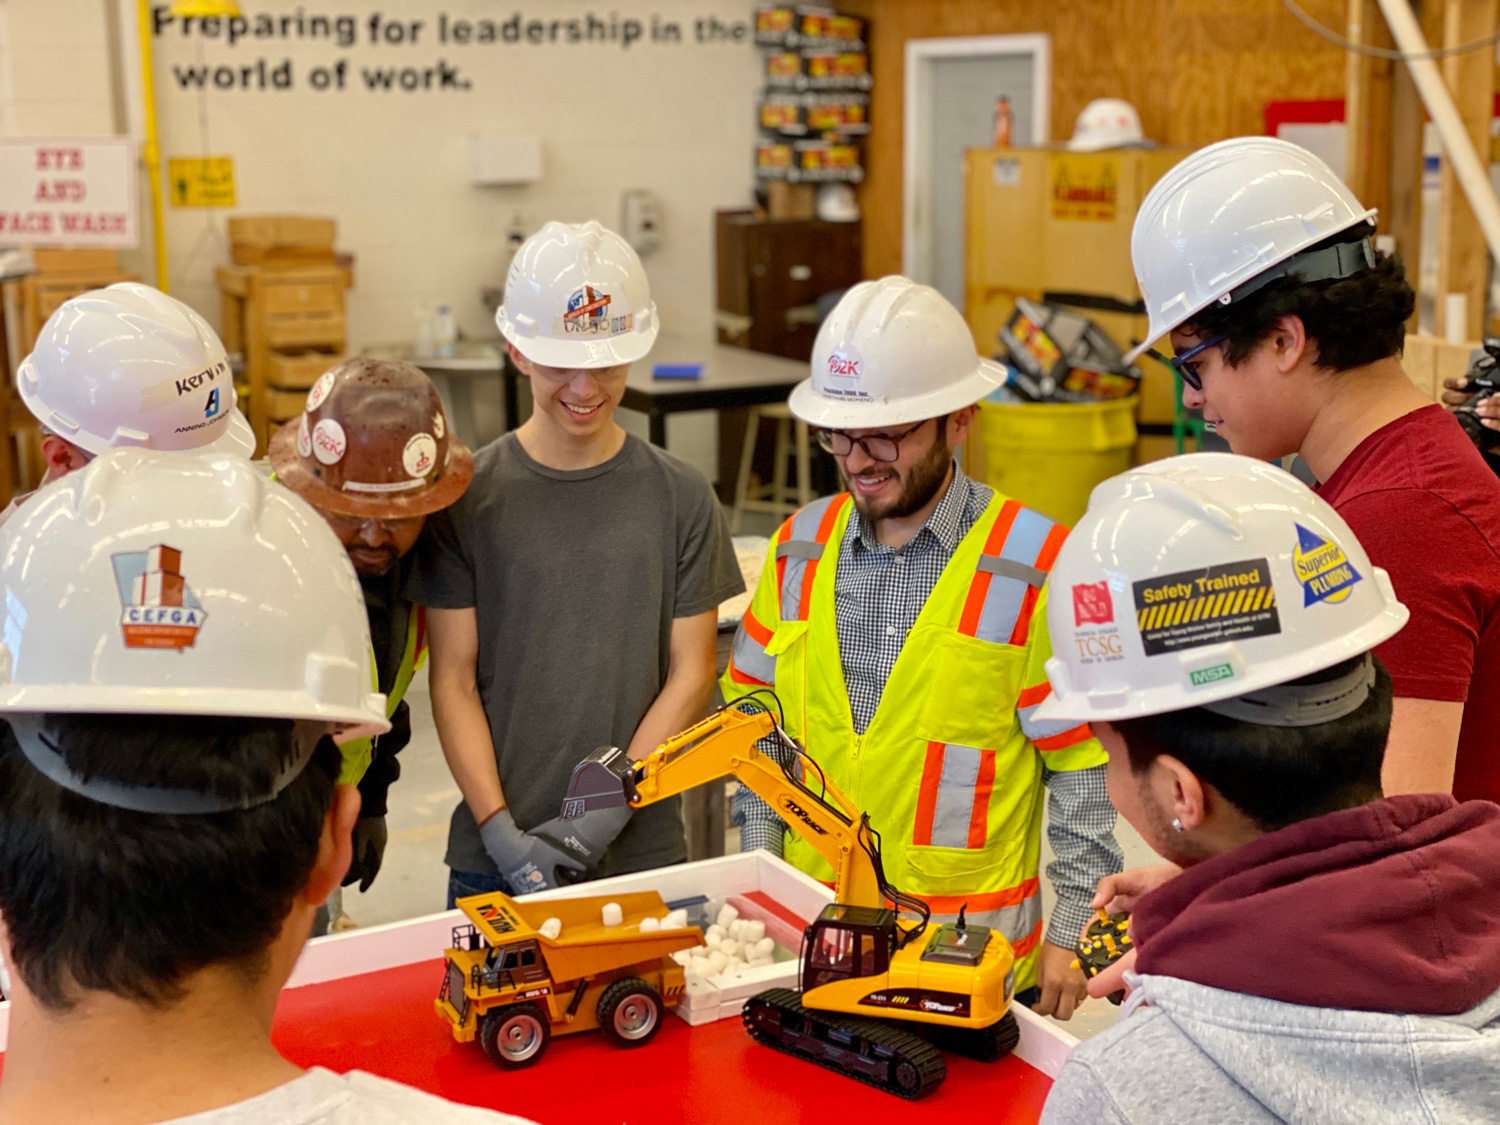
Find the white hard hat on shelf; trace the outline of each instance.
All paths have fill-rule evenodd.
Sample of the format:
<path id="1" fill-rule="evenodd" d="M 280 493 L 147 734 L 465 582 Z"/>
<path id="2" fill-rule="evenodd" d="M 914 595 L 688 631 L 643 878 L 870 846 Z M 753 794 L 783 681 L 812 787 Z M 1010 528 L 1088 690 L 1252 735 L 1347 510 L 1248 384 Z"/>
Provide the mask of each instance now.
<path id="1" fill-rule="evenodd" d="M 506 281 L 504 302 L 495 315 L 500 334 L 532 362 L 551 367 L 571 369 L 611 367 L 637 362 L 650 352 L 660 327 L 646 274 L 635 250 L 619 235 L 592 221 L 580 225 L 549 222 L 522 245 L 513 259 Z"/>
<path id="2" fill-rule="evenodd" d="M 1076 119 L 1073 133 L 1067 145 L 1070 151 L 1090 152 L 1119 147 L 1143 144 L 1144 136 L 1138 112 L 1130 102 L 1117 98 L 1098 98 L 1089 102 Z"/>
<path id="3" fill-rule="evenodd" d="M 1346 277 L 1375 264 L 1369 242 L 1357 240 L 1309 251 L 1335 234 L 1373 223 L 1376 212 L 1363 206 L 1323 161 L 1302 147 L 1271 136 L 1228 139 L 1197 151 L 1170 170 L 1150 191 L 1138 211 L 1132 234 L 1132 260 L 1149 318 L 1147 341 L 1126 355 L 1127 363 L 1213 302 L 1228 304 L 1283 276 L 1295 274 L 1305 281 Z"/>
<path id="4" fill-rule="evenodd" d="M 190 307 L 150 286 L 126 281 L 68 299 L 46 321 L 31 352 L 20 365 L 17 381 L 20 397 L 34 416 L 49 430 L 91 454 L 122 446 L 178 451 L 203 449 L 249 458 L 256 446 L 251 428 L 236 407 L 236 394 L 225 348 L 209 324 Z"/>
<path id="5" fill-rule="evenodd" d="M 1218 703 L 1308 676 L 1366 652 L 1395 634 L 1409 618 L 1385 571 L 1375 567 L 1335 509 L 1287 472 L 1255 459 L 1224 453 L 1197 453 L 1152 462 L 1108 480 L 1093 489 L 1087 512 L 1066 540 L 1051 571 L 1048 624 L 1054 655 L 1045 666 L 1053 693 L 1038 707 L 1038 720 L 1096 721 L 1145 716 Z"/>
<path id="6" fill-rule="evenodd" d="M 817 219 L 827 222 L 855 222 L 860 219 L 861 213 L 854 188 L 849 183 L 824 183 L 819 189 L 816 204 Z"/>
<path id="7" fill-rule="evenodd" d="M 859 429 L 912 423 L 957 411 L 974 404 L 1006 382 L 1004 366 L 978 356 L 971 333 L 959 312 L 936 290 L 898 275 L 854 285 L 827 317 L 816 338 L 811 363 L 812 375 L 793 390 L 788 403 L 796 417 L 814 426 L 833 429 Z"/>
<path id="8" fill-rule="evenodd" d="M 7 523 L 0 572 L 6 614 L 0 639 L 0 713 L 121 713 L 286 718 L 354 725 L 361 734 L 389 730 L 383 696 L 372 690 L 372 660 L 365 600 L 346 552 L 315 509 L 241 460 L 208 453 L 186 454 L 117 448 L 43 489 Z"/>

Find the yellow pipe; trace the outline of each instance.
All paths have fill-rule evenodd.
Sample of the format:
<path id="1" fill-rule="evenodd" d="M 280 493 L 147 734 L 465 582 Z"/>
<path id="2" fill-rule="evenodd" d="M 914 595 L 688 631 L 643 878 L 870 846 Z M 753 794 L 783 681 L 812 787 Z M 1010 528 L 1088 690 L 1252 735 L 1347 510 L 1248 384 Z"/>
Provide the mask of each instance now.
<path id="1" fill-rule="evenodd" d="M 150 39 L 151 27 L 148 0 L 138 0 L 137 4 L 143 88 L 145 136 L 143 155 L 150 181 L 155 250 L 157 288 L 164 292 L 169 292 L 166 237 L 164 226 L 161 162 L 157 130 L 153 65 Z"/>

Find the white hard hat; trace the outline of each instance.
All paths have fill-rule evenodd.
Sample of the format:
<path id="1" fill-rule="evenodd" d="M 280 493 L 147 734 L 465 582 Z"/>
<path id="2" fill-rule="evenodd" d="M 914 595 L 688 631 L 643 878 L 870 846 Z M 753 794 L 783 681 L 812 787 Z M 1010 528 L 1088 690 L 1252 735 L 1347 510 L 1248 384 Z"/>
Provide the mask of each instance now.
<path id="1" fill-rule="evenodd" d="M 1144 137 L 1138 112 L 1130 102 L 1117 98 L 1098 98 L 1089 102 L 1076 119 L 1073 133 L 1067 145 L 1070 151 L 1086 152 L 1142 144 Z"/>
<path id="2" fill-rule="evenodd" d="M 1284 275 L 1295 274 L 1306 281 L 1349 276 L 1375 263 L 1367 242 L 1354 241 L 1300 254 L 1336 234 L 1374 221 L 1376 211 L 1365 208 L 1324 162 L 1304 148 L 1271 136 L 1228 139 L 1197 151 L 1170 170 L 1149 192 L 1138 211 L 1132 234 L 1132 262 L 1149 317 L 1147 341 L 1126 355 L 1126 363 L 1215 301 L 1227 304 Z"/>
<path id="3" fill-rule="evenodd" d="M 1006 382 L 1004 366 L 977 355 L 972 335 L 959 312 L 935 289 L 899 276 L 891 276 L 853 286 L 822 324 L 813 348 L 811 377 L 795 387 L 788 401 L 794 415 L 813 426 L 834 429 L 859 429 L 912 423 L 954 412 L 977 402 Z"/>
<path id="4" fill-rule="evenodd" d="M 112 447 L 127 446 L 174 451 L 204 449 L 249 458 L 256 446 L 252 430 L 238 410 L 231 371 L 224 346 L 210 325 L 190 307 L 148 285 L 125 282 L 79 295 L 63 303 L 44 324 L 32 351 L 18 367 L 18 391 L 27 408 L 49 430 L 89 453 L 98 454 Z"/>
<path id="5" fill-rule="evenodd" d="M 1256 459 L 1225 453 L 1195 453 L 1152 462 L 1097 485 L 1086 513 L 1067 538 L 1050 573 L 1048 623 L 1053 652 L 1046 669 L 1053 692 L 1038 710 L 1038 720 L 1096 721 L 1152 715 L 1210 704 L 1298 679 L 1367 652 L 1396 633 L 1409 618 L 1384 570 L 1374 567 L 1346 523 L 1330 506 L 1289 473 Z"/>
<path id="6" fill-rule="evenodd" d="M 39 491 L 5 526 L 0 561 L 5 613 L 0 645 L 0 711 L 167 714 L 301 719 L 356 725 L 366 734 L 389 730 L 383 696 L 372 690 L 372 660 L 365 599 L 346 553 L 317 510 L 239 458 L 216 454 L 176 454 L 117 448 Z"/>
<path id="7" fill-rule="evenodd" d="M 635 250 L 619 235 L 592 221 L 580 225 L 549 222 L 520 247 L 512 262 L 506 282 L 504 302 L 495 315 L 500 334 L 532 362 L 551 367 L 572 369 L 611 367 L 637 362 L 650 352 L 660 326 L 645 271 Z"/>
<path id="8" fill-rule="evenodd" d="M 859 220 L 861 214 L 854 187 L 847 183 L 834 182 L 821 185 L 818 192 L 816 207 L 817 218 L 826 222 L 854 222 Z"/>

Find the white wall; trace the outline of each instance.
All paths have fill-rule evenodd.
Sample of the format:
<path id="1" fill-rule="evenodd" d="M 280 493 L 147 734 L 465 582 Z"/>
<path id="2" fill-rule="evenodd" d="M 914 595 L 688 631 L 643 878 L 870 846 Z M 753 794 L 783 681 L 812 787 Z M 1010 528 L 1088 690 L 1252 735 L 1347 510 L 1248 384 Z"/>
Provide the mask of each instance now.
<path id="1" fill-rule="evenodd" d="M 11 136 L 71 136 L 108 135 L 115 132 L 104 0 L 8 0 L 0 5 L 0 134 Z"/>

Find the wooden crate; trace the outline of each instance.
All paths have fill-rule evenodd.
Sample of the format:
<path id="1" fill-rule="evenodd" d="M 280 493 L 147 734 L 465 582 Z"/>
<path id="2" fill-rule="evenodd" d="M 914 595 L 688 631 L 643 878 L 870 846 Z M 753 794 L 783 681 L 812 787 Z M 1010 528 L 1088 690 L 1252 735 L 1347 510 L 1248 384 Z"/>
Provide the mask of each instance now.
<path id="1" fill-rule="evenodd" d="M 307 395 L 305 391 L 292 391 L 271 387 L 266 390 L 266 412 L 271 434 L 281 424 L 297 417 L 303 412 Z"/>
<path id="2" fill-rule="evenodd" d="M 335 219 L 292 215 L 270 215 L 266 216 L 240 216 L 228 219 L 228 231 L 231 243 L 248 247 L 269 248 L 332 248 L 336 238 L 336 223 Z"/>
<path id="3" fill-rule="evenodd" d="M 320 376 L 345 358 L 341 353 L 325 351 L 301 351 L 291 352 L 272 350 L 270 354 L 267 381 L 271 387 L 281 390 L 309 390 Z"/>
<path id="4" fill-rule="evenodd" d="M 117 272 L 119 267 L 117 250 L 109 249 L 62 249 L 36 248 L 31 252 L 37 274 L 91 271 Z"/>

